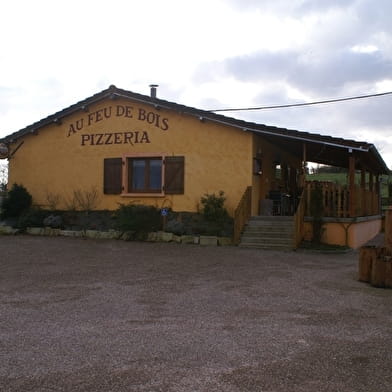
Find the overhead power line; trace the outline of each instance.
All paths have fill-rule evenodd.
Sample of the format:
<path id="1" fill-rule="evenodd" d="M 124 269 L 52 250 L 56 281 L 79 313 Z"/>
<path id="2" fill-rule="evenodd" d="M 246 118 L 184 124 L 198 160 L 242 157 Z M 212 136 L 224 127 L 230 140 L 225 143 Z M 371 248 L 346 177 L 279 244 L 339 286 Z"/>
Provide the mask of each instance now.
<path id="1" fill-rule="evenodd" d="M 237 111 L 244 111 L 259 110 L 274 109 L 285 108 L 314 105 L 331 103 L 368 98 L 383 96 L 392 94 L 392 91 L 388 92 L 375 94 L 363 95 L 343 98 L 333 99 L 318 101 L 302 103 L 289 104 L 281 105 L 261 106 L 257 107 L 239 108 L 229 108 L 221 109 L 209 110 L 207 111 L 214 112 Z"/>

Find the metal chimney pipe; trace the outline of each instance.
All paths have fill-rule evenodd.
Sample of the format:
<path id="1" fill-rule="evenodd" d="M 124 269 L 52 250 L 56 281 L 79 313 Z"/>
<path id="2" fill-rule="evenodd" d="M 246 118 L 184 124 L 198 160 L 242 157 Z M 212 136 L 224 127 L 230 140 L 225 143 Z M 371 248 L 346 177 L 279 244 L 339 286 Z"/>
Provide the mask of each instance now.
<path id="1" fill-rule="evenodd" d="M 150 94 L 151 98 L 156 98 L 157 92 L 157 87 L 160 85 L 155 84 L 151 84 L 150 86 L 149 84 L 150 90 Z"/>

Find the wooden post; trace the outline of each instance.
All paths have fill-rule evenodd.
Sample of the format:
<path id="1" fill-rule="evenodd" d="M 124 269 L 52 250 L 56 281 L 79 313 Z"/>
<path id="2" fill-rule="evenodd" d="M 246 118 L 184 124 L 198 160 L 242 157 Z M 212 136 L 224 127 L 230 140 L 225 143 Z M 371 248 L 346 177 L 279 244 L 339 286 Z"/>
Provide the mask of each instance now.
<path id="1" fill-rule="evenodd" d="M 372 214 L 380 214 L 381 212 L 381 207 L 380 188 L 380 178 L 377 174 L 376 176 L 375 187 L 374 191 L 375 195 L 374 209 L 372 210 Z"/>
<path id="2" fill-rule="evenodd" d="M 367 216 L 367 211 L 368 209 L 366 203 L 366 172 L 365 168 L 362 167 L 361 172 L 361 215 L 365 216 L 366 214 Z"/>
<path id="3" fill-rule="evenodd" d="M 349 174 L 348 172 L 349 180 L 349 216 L 354 218 L 356 214 L 355 209 L 356 205 L 355 204 L 356 200 L 355 189 L 355 158 L 352 152 L 351 152 L 349 156 Z"/>
<path id="4" fill-rule="evenodd" d="M 300 182 L 299 186 L 303 189 L 305 187 L 306 179 L 306 145 L 307 144 L 303 143 L 303 153 L 302 162 L 302 166 L 301 170 L 302 172 L 300 176 Z"/>
<path id="5" fill-rule="evenodd" d="M 384 238 L 385 243 L 385 247 L 386 247 L 388 251 L 392 253 L 392 206 L 389 206 L 385 214 L 385 240 Z"/>

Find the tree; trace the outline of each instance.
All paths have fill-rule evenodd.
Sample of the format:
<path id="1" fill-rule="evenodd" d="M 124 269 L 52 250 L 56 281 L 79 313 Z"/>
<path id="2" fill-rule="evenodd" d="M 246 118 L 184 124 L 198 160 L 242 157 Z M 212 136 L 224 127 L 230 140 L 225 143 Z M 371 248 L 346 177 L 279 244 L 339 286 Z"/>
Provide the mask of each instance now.
<path id="1" fill-rule="evenodd" d="M 6 188 L 8 181 L 8 163 L 5 161 L 0 161 L 0 192 L 6 190 Z"/>

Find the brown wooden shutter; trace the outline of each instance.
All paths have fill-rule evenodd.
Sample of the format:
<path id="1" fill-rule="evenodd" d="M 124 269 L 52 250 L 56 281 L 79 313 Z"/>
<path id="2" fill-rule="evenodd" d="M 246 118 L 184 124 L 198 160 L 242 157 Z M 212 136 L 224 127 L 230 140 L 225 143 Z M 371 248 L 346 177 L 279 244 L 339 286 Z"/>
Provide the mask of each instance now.
<path id="1" fill-rule="evenodd" d="M 166 194 L 184 194 L 184 156 L 171 156 L 165 158 L 165 179 L 164 190 Z"/>
<path id="2" fill-rule="evenodd" d="M 122 191 L 122 158 L 105 158 L 104 161 L 104 194 L 120 194 Z"/>

